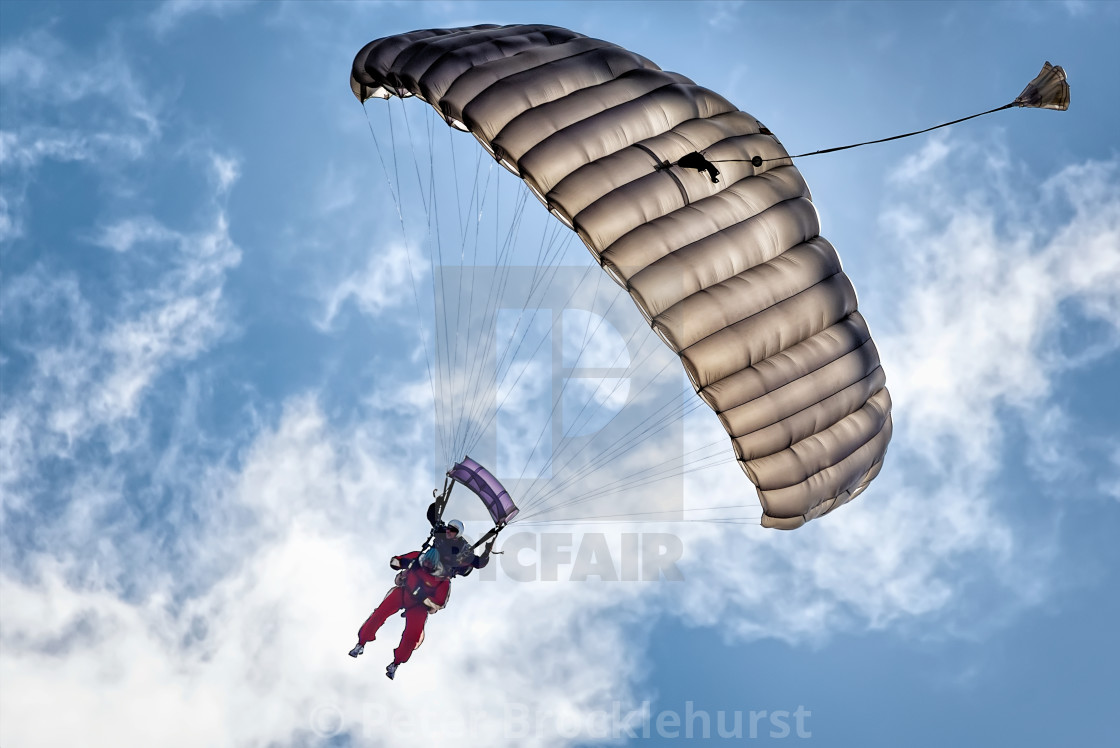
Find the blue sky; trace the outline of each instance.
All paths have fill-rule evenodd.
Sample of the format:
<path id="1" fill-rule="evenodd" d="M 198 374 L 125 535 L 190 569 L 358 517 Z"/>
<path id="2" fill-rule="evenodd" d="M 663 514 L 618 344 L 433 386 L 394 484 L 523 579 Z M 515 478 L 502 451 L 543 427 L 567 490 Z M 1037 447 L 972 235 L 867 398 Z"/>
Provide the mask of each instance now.
<path id="1" fill-rule="evenodd" d="M 1115 139 L 1119 12 L 1113 3 L 220 3 L 4 3 L 0 8 L 0 737 L 3 745 L 409 745 L 450 730 L 493 745 L 676 745 L 673 729 L 612 733 L 611 714 L 706 712 L 715 744 L 717 712 L 743 719 L 744 741 L 834 746 L 1107 745 L 1116 683 L 1120 504 L 1120 161 Z M 392 683 L 382 676 L 399 620 L 356 662 L 345 656 L 356 629 L 391 581 L 385 560 L 422 539 L 427 498 L 441 475 L 429 377 L 430 299 L 412 296 L 432 287 L 425 246 L 403 237 L 374 141 L 410 150 L 400 102 L 360 107 L 347 87 L 353 54 L 371 39 L 404 31 L 484 23 L 553 23 L 630 48 L 728 97 L 799 153 L 921 128 L 1010 102 L 1046 60 L 1066 67 L 1073 91 L 1069 112 L 1012 110 L 916 138 L 801 161 L 828 239 L 838 248 L 880 350 L 894 401 L 895 435 L 884 472 L 858 501 L 791 534 L 717 522 L 525 525 L 516 538 L 530 547 L 493 565 L 492 576 L 457 581 L 451 605 L 430 621 L 429 638 Z M 571 563 L 560 563 L 558 582 L 520 581 L 511 557 L 544 563 L 549 542 L 626 554 L 627 533 L 663 534 L 680 542 L 682 582 L 571 581 Z M 531 461 L 555 360 L 526 351 L 491 445 L 498 460 Z M 694 508 L 754 500 L 739 468 L 727 461 L 593 505 L 601 510 L 640 500 Z M 718 425 L 697 411 L 666 436 L 687 451 L 722 438 Z M 608 479 L 659 464 L 666 445 L 651 439 L 602 470 Z M 585 367 L 615 368 L 613 330 L 586 327 Z M 574 243 L 560 261 L 577 278 L 590 258 Z M 436 693 L 442 715 L 437 725 L 411 716 Z M 491 175 L 517 204 L 512 177 L 482 162 L 478 174 Z M 455 142 L 457 163 L 475 169 L 467 136 Z M 550 225 L 529 210 L 524 237 Z M 414 126 L 430 122 L 415 100 L 406 105 Z M 412 200 L 409 226 L 423 224 L 423 205 Z M 574 301 L 567 331 L 588 318 Z M 463 506 L 472 536 L 485 526 Z"/>

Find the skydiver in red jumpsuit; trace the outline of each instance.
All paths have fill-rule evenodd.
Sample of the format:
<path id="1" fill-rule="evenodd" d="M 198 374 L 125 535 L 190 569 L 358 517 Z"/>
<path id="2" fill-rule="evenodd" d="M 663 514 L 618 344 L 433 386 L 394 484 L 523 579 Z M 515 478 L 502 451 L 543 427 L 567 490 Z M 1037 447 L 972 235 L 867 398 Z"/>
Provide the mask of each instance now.
<path id="1" fill-rule="evenodd" d="M 422 554 L 418 550 L 390 559 L 390 567 L 400 570 L 395 585 L 361 627 L 358 633 L 358 643 L 349 653 L 351 657 L 356 657 L 363 653 L 365 643 L 373 641 L 378 630 L 389 617 L 400 610 L 404 610 L 405 626 L 399 646 L 394 651 L 394 660 L 386 669 L 386 676 L 393 680 L 397 668 L 409 659 L 413 651 L 421 641 L 427 616 L 443 608 L 449 598 L 450 580 L 443 576 L 439 553 L 435 548 L 430 548 Z"/>

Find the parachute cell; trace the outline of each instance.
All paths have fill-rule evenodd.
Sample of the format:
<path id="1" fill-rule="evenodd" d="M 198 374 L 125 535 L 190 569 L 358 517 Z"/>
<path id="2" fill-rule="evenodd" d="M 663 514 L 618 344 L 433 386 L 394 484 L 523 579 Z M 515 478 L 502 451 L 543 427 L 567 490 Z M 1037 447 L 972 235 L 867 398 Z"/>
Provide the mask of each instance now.
<path id="1" fill-rule="evenodd" d="M 471 132 L 487 151 L 522 179 L 548 209 L 575 232 L 608 275 L 625 288 L 654 331 L 678 355 L 699 397 L 715 411 L 730 437 L 741 467 L 757 488 L 765 526 L 792 529 L 843 504 L 864 490 L 881 468 L 891 433 L 890 399 L 876 349 L 834 248 L 819 233 L 819 220 L 806 184 L 779 141 L 758 121 L 717 94 L 616 45 L 551 26 L 478 26 L 469 28 L 417 31 L 374 41 L 361 50 L 354 62 L 350 86 L 359 99 L 417 96 L 432 106 L 451 126 Z M 490 484 L 468 457 L 448 474 L 472 488 Z M 696 167 L 698 153 L 706 163 L 720 163 L 716 175 Z"/>

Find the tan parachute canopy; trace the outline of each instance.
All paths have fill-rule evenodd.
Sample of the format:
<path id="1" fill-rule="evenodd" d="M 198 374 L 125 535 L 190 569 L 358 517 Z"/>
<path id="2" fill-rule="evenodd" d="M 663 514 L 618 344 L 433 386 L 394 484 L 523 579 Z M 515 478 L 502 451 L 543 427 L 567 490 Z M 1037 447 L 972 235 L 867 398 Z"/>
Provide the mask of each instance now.
<path id="1" fill-rule="evenodd" d="M 891 434 L 891 403 L 876 349 L 834 247 L 819 234 L 819 219 L 803 178 L 771 131 L 718 95 L 615 45 L 552 26 L 478 26 L 412 32 L 374 41 L 358 52 L 350 84 L 358 99 L 417 96 L 432 106 L 451 126 L 468 131 L 507 168 L 519 176 L 556 217 L 574 230 L 607 273 L 627 290 L 653 329 L 678 355 L 699 396 L 715 411 L 731 438 L 738 461 L 759 492 L 765 526 L 792 530 L 862 493 L 880 470 Z M 700 171 L 675 165 L 682 157 L 698 151 L 722 167 L 718 183 Z M 770 159 L 754 167 L 754 156 Z"/>

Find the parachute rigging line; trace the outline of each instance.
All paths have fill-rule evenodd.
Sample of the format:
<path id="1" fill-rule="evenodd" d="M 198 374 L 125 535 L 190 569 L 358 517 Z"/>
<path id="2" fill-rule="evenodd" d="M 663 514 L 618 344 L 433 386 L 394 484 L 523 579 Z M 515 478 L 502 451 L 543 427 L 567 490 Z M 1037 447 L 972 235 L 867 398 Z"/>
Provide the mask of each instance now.
<path id="1" fill-rule="evenodd" d="M 455 428 L 449 429 L 451 433 L 457 434 L 455 445 L 451 447 L 449 459 L 472 450 L 478 439 L 493 420 L 496 410 L 501 410 L 501 403 L 490 418 L 481 427 L 474 432 L 468 428 L 464 429 L 464 423 L 474 421 L 479 409 L 483 406 L 481 400 L 475 399 L 472 408 L 469 412 L 460 408 Z M 514 213 L 516 218 L 511 221 L 510 231 L 506 232 L 505 241 L 500 243 L 501 250 L 497 255 L 496 264 L 502 269 L 501 278 L 501 288 L 504 288 L 508 277 L 508 257 L 512 248 L 514 237 L 520 225 L 520 219 L 523 214 L 524 205 L 528 199 L 528 190 L 522 189 Z M 551 227 L 552 233 L 551 239 L 543 240 L 539 245 L 538 258 L 544 260 L 543 267 L 550 268 L 552 277 L 557 269 L 552 260 L 562 252 L 571 238 L 570 234 L 566 235 L 566 241 L 561 245 L 556 245 L 556 236 L 563 232 L 560 224 L 549 223 L 544 225 L 546 230 Z M 480 150 L 476 164 L 474 184 L 471 197 L 466 208 L 468 212 L 475 214 L 475 230 L 474 235 L 475 245 L 472 249 L 472 258 L 477 259 L 478 230 L 484 209 L 489 181 L 489 176 L 482 190 L 482 196 L 479 196 L 478 183 L 478 169 L 480 165 Z M 477 392 L 476 387 L 480 384 L 479 379 L 482 364 L 494 341 L 494 336 L 487 336 L 481 353 L 472 357 L 472 361 L 468 361 L 467 367 L 470 372 L 466 390 L 468 394 Z M 458 190 L 456 194 L 460 201 L 458 207 L 460 243 L 460 261 L 465 262 L 466 257 L 465 248 L 469 236 L 468 229 L 469 221 L 463 221 L 463 207 L 461 207 L 461 194 Z M 598 462 L 606 462 L 610 458 L 624 453 L 628 448 L 622 438 L 606 446 L 605 457 L 600 456 Z M 647 426 L 638 436 L 638 441 L 648 434 L 661 429 L 666 422 L 670 422 L 679 415 L 671 411 L 670 413 L 664 414 L 660 422 L 655 421 L 651 426 Z M 590 401 L 586 402 L 583 407 L 577 415 L 574 428 L 578 428 L 581 419 L 587 413 L 587 420 L 594 418 L 596 413 L 604 409 L 607 401 L 600 400 L 595 409 L 588 413 L 587 412 Z M 450 368 L 460 358 L 459 351 L 464 348 L 470 352 L 479 349 L 475 346 L 471 345 L 460 346 L 457 338 L 455 354 L 448 352 L 446 368 Z M 516 346 L 507 345 L 503 353 L 503 365 L 509 353 L 516 357 L 530 331 L 527 327 L 525 332 L 517 342 Z M 539 270 L 543 266 L 540 262 L 534 264 L 534 269 L 532 285 L 533 289 L 540 287 L 539 284 L 547 285 L 551 278 L 544 280 Z M 488 301 L 484 319 L 492 319 L 496 311 L 497 296 L 492 293 L 486 293 Z M 588 337 L 587 332 L 590 328 L 590 317 L 586 327 L 584 341 L 579 349 L 580 358 L 586 349 L 588 339 L 593 337 L 604 320 L 601 316 L 595 330 Z M 460 274 L 459 283 L 457 290 L 457 318 L 464 317 L 461 313 L 461 297 L 463 297 L 463 275 Z M 500 233 L 501 220 L 500 215 L 501 200 L 497 201 L 495 209 L 495 221 L 496 233 Z M 507 392 L 502 405 L 513 392 L 513 386 L 520 381 L 520 377 L 528 370 L 528 362 L 515 378 L 514 383 Z M 429 185 L 430 190 L 428 194 L 431 198 L 425 201 L 430 205 L 436 205 L 435 189 L 432 184 L 435 177 L 432 176 Z M 402 110 L 410 137 L 412 138 L 411 124 L 408 118 L 408 110 L 402 103 Z M 553 407 L 553 415 L 560 403 L 563 393 L 566 389 L 568 382 L 566 381 L 563 386 L 556 402 Z M 470 297 L 467 302 L 467 309 L 473 308 L 474 285 L 469 286 Z M 544 429 L 536 442 L 525 467 L 527 468 L 535 451 L 543 437 Z M 423 187 L 422 180 L 419 175 L 419 166 L 417 166 L 418 184 L 423 196 Z M 433 165 L 435 158 L 429 147 L 429 166 Z M 448 399 L 454 398 L 454 392 L 444 390 Z M 619 380 L 608 396 L 616 391 L 623 380 Z M 699 403 L 694 403 L 686 409 L 690 411 L 696 409 Z M 498 370 L 497 381 L 503 378 L 500 365 Z M 439 238 L 440 232 L 436 231 L 436 244 L 441 247 Z M 519 318 L 519 323 L 525 309 L 529 307 L 529 303 L 523 304 L 522 314 Z M 451 136 L 451 132 L 448 128 L 449 139 L 454 149 L 454 140 Z M 632 334 L 631 338 L 623 350 L 629 347 L 628 343 L 632 342 L 636 334 Z M 540 301 L 531 306 L 536 309 L 540 309 Z M 517 326 L 515 326 L 511 341 L 516 337 Z M 430 226 L 432 222 L 432 215 L 430 213 L 427 220 Z M 550 246 L 558 246 L 556 250 L 550 253 Z M 492 277 L 489 290 L 493 290 L 494 282 Z M 430 115 L 429 122 L 435 121 L 435 116 Z M 543 338 L 534 351 L 539 349 L 543 342 Z M 449 381 L 452 375 L 448 371 L 446 375 Z M 568 460 L 578 457 L 579 451 Z M 545 422 L 544 430 L 548 428 L 549 423 Z M 418 149 L 411 149 L 414 155 Z M 616 359 L 616 364 L 621 354 L 621 351 Z M 684 410 L 679 407 L 673 410 Z M 433 175 L 433 169 L 428 173 Z M 466 330 L 469 331 L 469 323 Z M 651 355 L 647 353 L 645 358 Z M 455 168 L 457 172 L 457 162 Z M 601 275 L 597 278 L 601 280 Z M 641 394 L 641 390 L 636 394 Z"/>
<path id="2" fill-rule="evenodd" d="M 486 336 L 482 347 L 471 345 L 471 324 L 463 309 L 474 309 L 475 285 L 460 273 L 456 287 L 455 323 L 448 319 L 449 304 L 442 304 L 444 329 L 450 332 L 443 337 L 442 355 L 435 356 L 439 364 L 438 377 L 432 375 L 426 333 L 422 336 L 430 384 L 435 402 L 440 440 L 445 457 L 450 462 L 458 454 L 467 453 L 487 429 L 531 364 L 531 360 L 521 367 L 498 406 L 478 428 L 470 428 L 484 405 L 479 398 L 470 397 L 481 384 L 482 364 L 494 344 L 495 336 Z M 555 261 L 569 246 L 572 238 L 560 223 L 545 222 L 530 285 L 530 291 L 510 338 L 504 348 L 496 379 L 501 380 L 511 372 L 514 361 L 528 339 L 529 326 L 518 336 L 521 321 L 528 309 L 539 310 L 544 298 L 536 293 L 549 285 L 559 268 Z M 467 264 L 467 244 L 474 240 L 470 251 L 472 263 L 478 260 L 479 230 L 487 203 L 493 163 L 489 164 L 486 181 L 481 180 L 482 152 L 477 152 L 470 200 L 462 206 L 462 192 L 456 191 L 460 258 L 461 267 Z M 443 276 L 436 271 L 437 256 L 441 267 L 444 259 L 442 233 L 439 229 L 439 202 L 434 173 L 435 155 L 429 138 L 428 183 L 423 178 L 417 147 L 407 148 L 413 157 L 413 171 L 427 214 L 428 236 L 435 244 L 435 252 L 428 253 L 435 291 L 446 299 L 448 289 L 442 286 Z M 500 295 L 491 293 L 496 282 L 502 290 L 508 284 L 512 251 L 528 197 L 528 190 L 522 185 L 505 238 L 497 243 L 496 264 L 500 269 L 497 282 L 491 277 L 483 320 L 493 321 Z M 393 153 L 393 178 L 389 172 L 381 145 L 366 112 L 367 118 L 404 236 L 408 236 L 401 194 L 401 167 L 393 106 L 387 117 Z M 456 397 L 458 387 L 453 369 L 468 372 L 465 397 Z M 414 299 L 419 316 L 419 293 L 410 253 L 407 257 Z M 409 141 L 416 143 L 406 104 L 401 101 L 401 111 Z M 583 279 L 568 298 L 568 304 L 595 268 L 589 265 Z M 500 208 L 495 208 L 496 234 L 501 234 Z M 533 350 L 538 352 L 546 338 L 542 338 Z M 449 128 L 449 139 L 454 149 L 454 139 Z M 470 409 L 465 409 L 464 401 L 471 401 Z M 453 328 L 455 341 L 449 340 Z M 443 396 L 436 397 L 437 386 Z"/>
<path id="3" fill-rule="evenodd" d="M 569 500 L 560 502 L 549 502 L 548 507 L 540 508 L 544 500 L 538 499 L 534 507 L 535 511 L 527 511 L 525 517 L 540 516 L 634 488 L 658 483 L 673 478 L 727 464 L 733 464 L 735 459 L 721 453 L 684 461 L 679 465 L 652 472 L 640 470 L 600 486 Z M 630 480 L 640 475 L 644 476 L 641 480 L 635 481 Z M 692 451 L 709 448 L 714 445 L 707 445 Z"/>
<path id="4" fill-rule="evenodd" d="M 514 235 L 519 232 L 527 196 L 526 192 L 522 191 L 515 206 L 510 228 L 495 261 L 502 269 L 497 280 L 497 292 L 495 293 L 495 277 L 491 275 L 489 286 L 485 295 L 486 303 L 483 318 L 489 320 L 496 318 L 498 300 L 503 296 L 509 276 L 509 266 L 506 259 L 513 242 Z M 485 337 L 481 353 L 473 356 L 467 383 L 467 392 L 476 392 L 480 388 L 484 362 L 489 356 L 495 344 L 496 335 L 489 335 Z M 472 429 L 459 427 L 462 438 L 456 448 L 455 454 L 466 454 L 472 451 L 473 445 L 470 438 Z M 465 417 L 466 423 L 471 424 L 479 417 L 480 399 L 476 397 Z M 496 202 L 495 219 L 495 234 L 500 231 L 500 210 L 501 200 Z"/>
<path id="5" fill-rule="evenodd" d="M 438 401 L 435 389 L 435 380 L 432 373 L 431 358 L 428 348 L 422 321 L 423 317 L 420 310 L 419 295 L 411 261 L 411 256 L 405 223 L 401 207 L 401 203 L 395 190 L 385 162 L 380 143 L 377 137 L 367 109 L 363 101 L 362 106 L 365 114 L 367 123 L 390 194 L 393 199 L 397 215 L 400 223 L 411 287 L 413 292 L 413 297 L 417 312 L 417 323 L 425 356 L 426 369 L 433 400 Z M 438 436 L 442 439 L 443 435 L 441 431 Z M 394 149 L 394 164 L 395 162 L 395 147 Z"/>
<path id="6" fill-rule="evenodd" d="M 664 403 L 628 431 L 600 449 L 599 453 L 584 466 L 585 471 L 592 472 L 642 444 L 647 437 L 658 432 L 671 423 L 697 409 L 703 404 L 698 401 L 671 400 Z M 551 499 L 584 478 L 582 474 L 577 473 L 551 486 L 537 484 L 527 492 L 522 501 L 523 509 L 529 509 Z M 562 473 L 593 443 L 589 440 L 583 443 L 578 450 L 568 456 L 562 453 L 570 442 L 566 443 L 553 462 L 560 462 L 556 472 Z M 666 362 L 650 382 L 663 374 L 675 361 Z M 654 351 L 650 350 L 635 368 L 645 363 Z M 649 382 L 632 396 L 634 400 L 649 386 Z M 578 426 L 578 416 L 573 427 Z M 596 410 L 603 407 L 602 401 Z"/>
<path id="7" fill-rule="evenodd" d="M 518 479 L 522 479 L 546 431 L 550 428 L 558 408 L 563 401 L 563 396 L 569 382 L 573 378 L 569 377 L 563 381 L 560 392 L 554 394 L 554 403 L 548 419 L 545 419 L 540 432 L 528 456 Z M 575 368 L 586 349 L 587 333 L 590 327 L 591 315 L 588 315 L 579 352 L 572 368 Z M 599 315 L 599 321 L 593 334 L 597 332 L 605 318 L 605 314 L 609 313 L 618 297 L 614 298 L 604 315 Z M 596 274 L 596 279 L 594 296 L 598 298 L 598 292 L 603 274 Z M 541 467 L 534 480 L 539 480 L 548 465 L 547 463 Z M 621 352 L 617 355 L 621 356 Z"/>
<path id="8" fill-rule="evenodd" d="M 600 452 L 583 469 L 590 471 L 601 467 L 642 443 L 651 435 L 658 432 L 671 423 L 690 414 L 701 407 L 702 401 L 691 399 L 672 399 L 662 404 L 629 430 L 610 443 L 601 447 Z M 528 508 L 549 499 L 584 477 L 578 474 L 555 485 L 540 489 L 530 489 L 522 499 L 523 508 Z M 592 442 L 587 440 L 577 451 L 569 455 L 562 455 L 567 458 L 561 462 L 562 451 L 553 462 L 559 462 L 558 472 L 563 472 Z M 642 394 L 650 384 L 664 374 L 665 370 L 678 362 L 669 359 L 645 385 L 632 395 L 632 401 Z M 640 370 L 655 351 L 652 347 L 632 368 Z M 579 425 L 578 415 L 573 428 Z M 615 390 L 621 383 L 621 378 L 615 385 Z M 595 411 L 603 407 L 602 401 Z M 634 446 L 626 446 L 631 441 Z"/>
<path id="9" fill-rule="evenodd" d="M 434 129 L 429 117 L 427 129 L 428 157 L 428 195 L 430 199 L 424 199 L 424 184 L 421 176 L 417 150 L 414 146 L 408 149 L 413 161 L 417 178 L 417 185 L 425 208 L 427 230 L 426 238 L 430 239 L 433 235 L 433 219 L 436 224 L 434 239 L 436 246 L 436 254 L 428 252 L 429 265 L 434 293 L 437 288 L 437 283 L 442 287 L 442 276 L 436 274 L 436 255 L 443 266 L 442 233 L 438 230 L 439 220 L 438 191 L 436 187 L 435 166 L 435 155 L 433 145 Z M 437 415 L 437 428 L 439 432 L 445 460 L 452 454 L 453 447 L 447 446 L 451 435 L 446 435 L 448 419 L 446 413 L 441 417 Z M 446 360 L 437 356 L 440 392 L 444 394 L 449 384 L 451 375 Z M 407 108 L 401 100 L 400 110 L 404 119 L 409 143 L 415 143 Z M 395 131 L 392 125 L 392 108 L 389 112 L 390 133 L 395 136 Z M 436 407 L 442 410 L 447 410 L 442 396 Z M 444 309 L 444 329 L 447 329 L 446 309 Z M 398 148 L 394 137 L 392 144 L 395 154 Z M 447 341 L 444 335 L 445 348 Z"/>
<path id="10" fill-rule="evenodd" d="M 477 266 L 479 232 L 490 180 L 493 174 L 493 164 L 490 164 L 486 178 L 486 182 L 478 199 L 477 217 L 475 223 L 475 231 L 471 263 L 472 268 Z M 475 281 L 472 277 L 469 287 L 469 296 L 467 300 L 467 316 L 466 325 L 468 329 L 462 337 L 465 339 L 463 343 L 472 359 L 476 350 L 469 339 L 469 316 L 473 307 Z M 459 294 L 456 313 L 457 328 L 456 333 L 456 345 L 458 348 L 460 336 L 458 328 L 463 322 L 464 316 L 462 312 L 462 287 L 466 270 L 461 270 L 459 274 Z M 454 433 L 458 434 L 462 432 L 464 413 L 466 409 L 466 398 L 459 398 L 459 418 L 456 424 Z M 465 268 L 465 242 L 464 238 L 460 266 Z M 481 164 L 481 152 L 478 153 L 479 164 Z M 476 189 L 477 187 L 477 167 L 476 169 Z"/>
<path id="11" fill-rule="evenodd" d="M 542 337 L 530 355 L 528 360 L 522 367 L 512 384 L 506 389 L 506 393 L 496 407 L 492 409 L 490 414 L 483 425 L 479 434 L 478 439 L 486 431 L 493 422 L 501 408 L 508 400 L 515 390 L 517 384 L 528 369 L 535 354 L 539 351 L 545 340 L 549 339 L 547 335 Z M 567 300 L 566 304 L 571 302 L 583 281 L 573 289 Z M 518 345 L 519 350 L 529 330 L 527 326 L 526 331 Z M 589 266 L 588 271 L 592 270 L 594 266 Z M 589 273 L 585 271 L 584 280 Z M 511 360 L 510 367 L 511 370 L 513 365 Z M 540 308 L 538 303 L 536 310 Z M 507 377 L 510 371 L 507 369 Z M 543 296 L 540 302 L 543 303 Z"/>
<path id="12" fill-rule="evenodd" d="M 519 313 L 515 326 L 496 366 L 493 381 L 495 387 L 507 377 L 514 366 L 511 359 L 503 374 L 502 368 L 511 355 L 515 359 L 527 339 L 530 329 L 528 325 L 518 338 L 517 333 L 525 313 L 530 307 L 535 289 L 542 286 L 535 286 L 530 292 Z M 527 371 L 529 363 L 526 363 L 497 407 L 486 420 L 475 424 L 472 430 L 468 431 L 466 452 L 471 451 L 496 417 L 497 412 L 506 401 L 523 374 Z M 474 411 L 478 419 L 482 419 L 484 415 L 480 410 L 484 407 L 479 401 Z M 533 306 L 534 310 L 538 310 L 543 297 Z M 534 350 L 534 355 L 543 343 L 544 337 Z M 553 276 L 557 268 L 552 268 Z M 508 271 L 504 277 L 508 278 Z"/>
<path id="13" fill-rule="evenodd" d="M 686 403 L 670 401 L 664 404 L 636 426 L 613 441 L 600 446 L 600 453 L 583 469 L 590 472 L 610 462 L 615 458 L 641 445 L 648 436 L 658 432 L 670 423 L 696 410 L 703 404 L 699 401 L 691 400 Z M 522 508 L 529 508 L 548 500 L 585 477 L 579 473 L 556 484 L 542 489 L 543 484 L 539 482 L 549 464 L 544 464 L 534 478 L 534 486 L 522 498 Z M 604 398 L 590 397 L 584 404 L 568 430 L 578 431 L 583 415 L 594 398 L 598 402 L 588 415 L 586 423 L 600 413 L 625 379 L 620 376 Z M 562 473 L 592 442 L 587 440 L 574 454 L 564 455 L 571 442 L 565 441 L 551 462 L 556 472 Z M 577 359 L 571 368 L 575 369 L 587 346 L 606 318 L 614 304 L 623 295 L 619 294 L 600 318 L 595 328 L 589 336 L 590 320 L 589 316 Z M 623 353 L 627 352 L 639 333 L 644 331 L 636 328 L 619 351 L 609 368 L 616 368 Z M 555 417 L 556 411 L 562 401 L 570 377 L 565 380 L 553 406 L 551 418 Z M 527 467 L 551 421 L 547 419 L 526 462 Z M 631 401 L 635 400 L 655 381 L 656 377 L 647 382 L 631 395 Z M 629 368 L 641 370 L 643 365 L 655 351 L 650 348 L 643 358 Z M 658 373 L 658 377 L 671 365 L 678 362 L 668 361 Z M 655 418 L 664 408 L 670 408 L 669 412 Z M 684 465 L 692 467 L 695 463 L 686 460 Z M 713 463 L 702 467 L 713 467 L 721 463 Z M 627 438 L 638 432 L 632 441 Z M 700 450 L 692 450 L 683 457 Z M 562 456 L 568 458 L 560 463 Z M 520 476 L 524 479 L 524 468 Z"/>
<path id="14" fill-rule="evenodd" d="M 647 436 L 658 431 L 668 423 L 687 413 L 697 409 L 703 404 L 698 401 L 690 401 L 686 404 L 676 401 L 670 401 L 649 416 L 642 422 L 625 434 L 601 447 L 600 453 L 593 461 L 595 468 L 609 462 L 614 458 L 632 449 L 636 449 Z M 533 486 L 522 500 L 522 506 L 527 508 L 540 503 L 587 476 L 576 474 L 557 485 L 550 486 L 540 481 L 544 470 L 549 466 L 545 464 L 533 479 Z M 701 460 L 712 460 L 711 456 L 695 461 L 686 460 L 685 467 L 690 467 L 690 470 L 678 470 L 672 469 L 655 474 L 656 478 L 641 483 L 633 484 L 627 488 L 658 482 L 667 478 L 729 462 L 727 459 L 705 465 L 699 465 Z M 589 315 L 585 328 L 576 362 L 572 365 L 577 368 L 578 363 L 587 349 L 587 342 L 591 340 L 605 320 L 604 315 L 597 315 L 599 319 L 595 329 L 591 331 Z M 557 472 L 562 473 L 564 468 L 569 464 L 593 442 L 587 441 L 573 454 L 565 455 L 564 451 L 572 442 L 565 441 L 559 452 L 555 454 L 552 462 L 554 466 L 563 455 L 569 459 L 561 463 Z M 522 470 L 519 480 L 524 478 L 525 471 L 550 424 L 550 419 L 546 419 L 543 426 Z M 582 492 L 574 503 L 584 500 L 592 499 L 622 490 L 614 487 L 616 482 L 608 485 L 610 490 L 599 489 L 597 493 Z M 551 417 L 554 418 L 558 407 L 563 401 L 563 395 L 569 382 L 565 381 L 560 392 L 555 397 Z M 630 344 L 641 330 L 635 330 L 626 344 L 621 348 L 610 368 L 614 368 L 622 354 L 629 349 Z M 571 428 L 578 429 L 582 417 L 590 403 L 590 398 L 577 415 Z M 589 419 L 604 408 L 607 400 L 600 400 L 589 416 Z M 639 369 L 655 350 L 651 349 L 634 366 Z M 624 380 L 620 377 L 606 398 L 613 394 Z M 649 381 L 634 394 L 635 399 L 649 386 Z M 662 368 L 660 374 L 676 361 L 669 361 Z M 551 488 L 542 496 L 538 496 L 542 487 Z M 655 417 L 666 408 L 670 408 L 669 413 L 662 414 L 660 418 Z M 627 438 L 639 429 L 637 436 L 632 440 Z M 590 472 L 594 467 L 590 464 L 584 468 Z M 542 345 L 546 338 L 542 338 L 538 346 Z M 572 502 L 556 505 L 562 506 Z M 610 308 L 604 313 L 609 314 Z M 614 299 L 621 298 L 621 294 Z M 653 424 L 647 425 L 652 420 Z"/>
<path id="15" fill-rule="evenodd" d="M 513 330 L 495 367 L 494 386 L 505 379 L 512 367 L 517 355 L 521 350 L 530 330 L 528 324 L 519 338 L 517 334 L 522 320 L 532 301 L 533 296 L 538 288 L 546 288 L 558 270 L 558 266 L 550 266 L 551 274 L 547 281 L 541 281 L 537 275 L 537 266 L 534 267 L 534 274 L 526 300 L 518 314 Z M 493 420 L 491 417 L 467 432 L 464 453 L 472 451 Z M 484 407 L 479 400 L 472 413 L 472 421 L 482 419 L 485 414 L 480 410 Z M 504 269 L 501 288 L 494 301 L 504 293 L 509 275 L 509 269 L 507 265 Z M 522 374 L 528 369 L 528 361 L 524 366 L 505 397 L 499 407 L 503 404 Z M 487 356 L 493 344 L 492 338 L 488 338 L 487 345 Z M 543 297 L 534 306 L 534 310 L 539 310 Z M 523 199 L 527 199 L 527 189 L 521 193 Z M 509 364 L 503 375 L 502 370 L 508 360 Z M 534 351 L 534 354 L 543 342 L 543 338 Z M 566 247 L 568 239 L 561 247 L 561 251 Z M 589 273 L 585 271 L 584 280 Z"/>
<path id="16" fill-rule="evenodd" d="M 531 516 L 535 513 L 529 510 L 543 505 L 548 502 L 550 507 L 570 506 L 581 503 L 583 496 L 576 497 L 564 502 L 552 504 L 551 499 L 583 477 L 581 476 L 570 477 L 556 486 L 549 487 L 543 494 L 539 492 L 532 496 L 522 500 L 522 508 L 526 516 Z M 684 459 L 702 450 L 722 445 L 725 441 L 720 439 L 688 451 L 681 455 L 681 473 L 661 476 L 664 478 L 670 478 L 685 474 L 683 469 L 696 465 L 705 460 L 709 460 L 712 456 Z M 591 460 L 585 469 L 589 471 L 594 471 L 623 454 L 626 450 L 618 451 L 616 448 L 613 452 L 608 450 Z M 639 432 L 633 441 L 640 443 L 649 433 L 653 433 L 664 428 L 664 423 L 655 422 L 653 426 L 647 429 L 648 433 L 644 432 Z M 662 421 L 684 417 L 699 408 L 691 403 L 683 406 L 688 410 L 679 414 L 672 414 L 661 419 Z M 598 488 L 600 489 L 645 473 L 643 469 Z M 627 432 L 622 438 L 618 439 L 618 443 L 624 443 L 626 438 L 632 432 Z M 703 468 L 716 467 L 721 462 L 711 462 Z M 643 424 L 639 423 L 634 429 L 640 428 Z"/>

